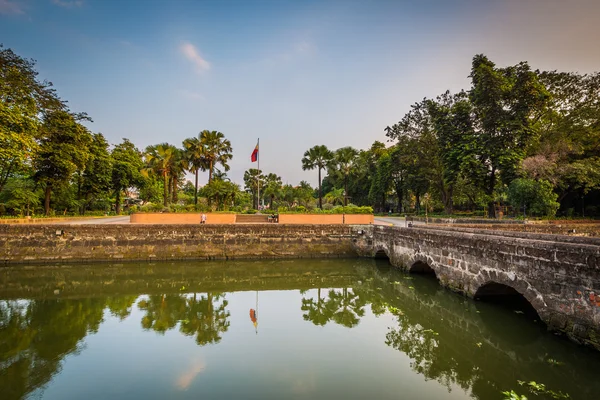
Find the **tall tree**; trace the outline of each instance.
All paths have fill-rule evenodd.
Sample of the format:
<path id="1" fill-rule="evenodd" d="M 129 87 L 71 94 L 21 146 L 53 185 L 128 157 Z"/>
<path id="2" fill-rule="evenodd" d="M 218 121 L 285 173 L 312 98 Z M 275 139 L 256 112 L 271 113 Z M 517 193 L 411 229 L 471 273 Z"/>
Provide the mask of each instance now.
<path id="1" fill-rule="evenodd" d="M 261 170 L 251 168 L 245 171 L 243 178 L 245 186 L 245 189 L 251 192 L 253 199 L 253 208 L 258 210 L 258 201 L 259 203 L 258 194 L 258 189 L 259 183 L 263 188 L 263 184 L 261 184 L 265 178 Z"/>
<path id="2" fill-rule="evenodd" d="M 83 170 L 89 158 L 88 146 L 91 142 L 91 135 L 88 130 L 76 121 L 73 115 L 65 111 L 55 111 L 46 115 L 41 130 L 41 137 L 39 150 L 34 160 L 35 175 L 34 179 L 44 187 L 44 206 L 46 215 L 50 215 L 50 203 L 52 191 L 55 187 L 68 184 L 74 174 L 78 169 Z"/>
<path id="3" fill-rule="evenodd" d="M 208 169 L 206 156 L 207 152 L 206 146 L 202 142 L 199 134 L 199 137 L 188 138 L 183 141 L 184 154 L 189 163 L 190 171 L 194 173 L 195 177 L 194 205 L 198 205 L 198 179 L 199 171 L 205 171 Z"/>
<path id="4" fill-rule="evenodd" d="M 121 195 L 123 191 L 130 187 L 134 186 L 141 187 L 143 183 L 143 178 L 140 172 L 144 166 L 141 152 L 136 147 L 132 142 L 124 137 L 123 142 L 114 147 L 111 153 L 113 165 L 111 176 L 111 187 L 115 194 L 115 210 L 118 215 L 121 211 Z"/>
<path id="5" fill-rule="evenodd" d="M 93 197 L 101 195 L 109 191 L 111 187 L 112 162 L 108 148 L 108 143 L 102 134 L 92 134 L 92 140 L 89 147 L 89 154 L 90 158 L 83 171 L 81 184 L 78 188 L 79 196 L 84 198 L 86 204 L 90 202 Z M 85 204 L 81 209 L 85 212 Z"/>
<path id="6" fill-rule="evenodd" d="M 35 69 L 35 61 L 23 58 L 14 53 L 11 49 L 5 49 L 0 44 L 0 192 L 7 181 L 13 174 L 21 172 L 26 166 L 30 165 L 33 155 L 37 148 L 38 129 L 42 122 L 41 117 L 53 110 L 60 110 L 65 108 L 63 103 L 58 97 L 50 82 L 40 82 L 37 77 L 38 73 Z"/>
<path id="7" fill-rule="evenodd" d="M 344 180 L 344 205 L 347 206 L 348 194 L 348 179 L 349 175 L 353 172 L 359 151 L 349 146 L 338 149 L 334 152 L 334 161 L 338 169 L 342 175 Z"/>
<path id="8" fill-rule="evenodd" d="M 170 168 L 171 174 L 171 184 L 172 202 L 176 205 L 178 202 L 178 198 L 179 184 L 180 180 L 184 178 L 185 171 L 187 171 L 189 167 L 189 162 L 182 150 L 173 146 L 173 156 L 171 159 L 171 164 Z"/>
<path id="9" fill-rule="evenodd" d="M 205 130 L 200 133 L 200 142 L 205 146 L 206 150 L 205 158 L 209 173 L 209 183 L 212 181 L 213 173 L 216 164 L 220 164 L 223 167 L 224 171 L 229 171 L 228 161 L 232 159 L 232 149 L 230 141 L 226 139 L 223 133 L 216 131 L 211 131 Z"/>
<path id="10" fill-rule="evenodd" d="M 316 168 L 318 171 L 318 186 L 319 208 L 322 208 L 322 190 L 321 185 L 322 181 L 321 176 L 321 171 L 331 165 L 333 158 L 333 154 L 325 145 L 316 145 L 305 152 L 302 161 L 302 170 L 312 170 Z"/>
<path id="11" fill-rule="evenodd" d="M 168 143 L 164 143 L 147 147 L 145 156 L 146 168 L 141 171 L 147 175 L 152 173 L 158 176 L 162 177 L 164 186 L 163 187 L 163 204 L 166 208 L 169 203 L 169 187 L 173 162 L 175 156 L 176 148 Z"/>
<path id="12" fill-rule="evenodd" d="M 483 175 L 484 179 L 480 181 L 488 197 L 488 215 L 495 218 L 495 201 L 498 179 L 507 184 L 516 177 L 517 170 L 526 154 L 526 149 L 535 135 L 536 115 L 541 115 L 540 110 L 544 108 L 549 98 L 549 94 L 525 61 L 514 66 L 499 68 L 485 56 L 480 54 L 473 58 L 471 74 L 472 86 L 469 95 L 473 108 L 474 124 L 477 141 L 477 159 L 480 167 L 476 170 L 478 177 Z"/>
<path id="13" fill-rule="evenodd" d="M 282 182 L 281 177 L 273 173 L 269 173 L 265 178 L 265 182 L 264 195 L 269 198 L 269 208 L 273 211 L 273 203 L 274 199 L 280 195 L 282 190 Z"/>
<path id="14" fill-rule="evenodd" d="M 465 91 L 452 95 L 448 91 L 434 99 L 427 102 L 428 109 L 434 128 L 438 165 L 434 179 L 440 195 L 446 213 L 451 214 L 453 210 L 453 195 L 456 184 L 464 170 L 476 163 L 475 155 L 472 150 L 476 147 L 476 137 L 474 132 L 472 116 L 472 106 Z"/>

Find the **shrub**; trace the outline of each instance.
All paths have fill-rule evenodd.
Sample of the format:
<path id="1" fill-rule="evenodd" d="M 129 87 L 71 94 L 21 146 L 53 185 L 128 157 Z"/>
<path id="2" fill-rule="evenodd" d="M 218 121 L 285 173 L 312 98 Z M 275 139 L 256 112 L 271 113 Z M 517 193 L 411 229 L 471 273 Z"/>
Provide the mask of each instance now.
<path id="1" fill-rule="evenodd" d="M 525 213 L 549 217 L 554 217 L 560 205 L 557 201 L 558 195 L 553 192 L 553 188 L 550 182 L 543 180 L 538 181 L 530 179 L 519 178 L 514 180 L 509 186 L 508 191 L 508 200 L 517 210 L 525 206 Z"/>

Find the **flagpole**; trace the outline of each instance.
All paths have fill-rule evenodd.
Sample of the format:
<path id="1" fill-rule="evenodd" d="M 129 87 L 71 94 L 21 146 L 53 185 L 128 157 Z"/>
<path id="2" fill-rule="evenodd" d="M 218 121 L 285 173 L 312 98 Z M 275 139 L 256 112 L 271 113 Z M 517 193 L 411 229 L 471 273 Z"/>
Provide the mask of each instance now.
<path id="1" fill-rule="evenodd" d="M 258 165 L 257 182 L 258 187 L 257 202 L 258 212 L 260 215 L 260 153 L 259 140 L 260 140 L 258 137 L 257 145 L 258 149 L 257 158 Z"/>

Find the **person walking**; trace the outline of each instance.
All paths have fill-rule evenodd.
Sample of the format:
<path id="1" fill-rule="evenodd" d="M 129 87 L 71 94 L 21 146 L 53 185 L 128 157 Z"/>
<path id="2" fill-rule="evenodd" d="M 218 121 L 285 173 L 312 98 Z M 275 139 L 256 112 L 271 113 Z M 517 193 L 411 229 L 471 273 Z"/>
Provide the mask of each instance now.
<path id="1" fill-rule="evenodd" d="M 206 224 L 206 221 L 207 217 L 205 213 L 202 213 L 201 218 L 201 224 Z"/>

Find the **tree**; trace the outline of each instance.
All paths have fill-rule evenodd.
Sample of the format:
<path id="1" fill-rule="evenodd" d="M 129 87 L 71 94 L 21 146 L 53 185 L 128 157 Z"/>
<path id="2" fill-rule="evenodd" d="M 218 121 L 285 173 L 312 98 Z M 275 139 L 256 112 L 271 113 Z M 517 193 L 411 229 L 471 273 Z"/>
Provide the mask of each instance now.
<path id="1" fill-rule="evenodd" d="M 169 168 L 171 172 L 171 183 L 170 191 L 172 194 L 172 202 L 176 205 L 178 202 L 178 197 L 179 183 L 181 179 L 183 179 L 185 172 L 189 167 L 189 162 L 185 156 L 184 152 L 180 149 L 173 146 L 173 155 L 171 159 L 171 164 Z"/>
<path id="2" fill-rule="evenodd" d="M 4 196 L 0 197 L 0 202 L 4 203 L 6 207 L 18 211 L 20 215 L 25 215 L 29 216 L 32 210 L 33 210 L 40 205 L 40 198 L 39 193 L 36 192 L 35 185 L 30 179 L 24 179 L 20 177 L 9 180 L 5 186 L 5 191 L 1 192 Z"/>
<path id="3" fill-rule="evenodd" d="M 10 49 L 5 49 L 0 44 L 0 192 L 9 178 L 30 164 L 34 154 L 37 149 L 38 129 L 42 122 L 41 118 L 49 112 L 64 109 L 64 104 L 57 96 L 51 82 L 40 82 L 37 77 L 38 73 L 35 69 L 35 61 L 23 58 L 17 55 Z"/>
<path id="4" fill-rule="evenodd" d="M 314 200 L 313 194 L 314 190 L 309 183 L 305 181 L 301 181 L 298 186 L 294 188 L 294 196 L 295 200 L 297 200 L 299 204 L 305 207 L 308 207 L 310 202 Z"/>
<path id="5" fill-rule="evenodd" d="M 121 211 L 121 193 L 128 188 L 132 186 L 142 187 L 144 183 L 141 171 L 144 166 L 141 153 L 132 142 L 124 137 L 123 142 L 114 147 L 111 153 L 113 165 L 111 176 L 111 188 L 114 192 L 116 197 L 115 204 L 115 210 L 118 215 Z"/>
<path id="6" fill-rule="evenodd" d="M 260 170 L 251 168 L 245 171 L 243 179 L 244 179 L 245 189 L 250 191 L 252 195 L 253 199 L 253 208 L 258 210 L 258 201 L 259 203 L 258 194 L 258 190 L 260 182 L 264 181 L 265 177 Z"/>
<path id="7" fill-rule="evenodd" d="M 216 164 L 220 164 L 223 167 L 224 171 L 229 171 L 228 161 L 232 159 L 232 149 L 230 141 L 226 139 L 222 132 L 204 130 L 200 134 L 200 141 L 206 149 L 205 157 L 206 159 L 206 163 L 209 173 L 209 183 L 212 181 L 214 168 Z"/>
<path id="8" fill-rule="evenodd" d="M 282 189 L 282 181 L 280 177 L 273 173 L 269 173 L 265 178 L 265 182 L 264 195 L 268 197 L 270 202 L 269 207 L 273 211 L 273 201 L 275 198 L 280 196 Z"/>
<path id="9" fill-rule="evenodd" d="M 543 180 L 538 181 L 527 179 L 519 178 L 512 181 L 508 189 L 508 201 L 517 209 L 524 208 L 523 212 L 525 216 L 528 209 L 531 215 L 540 215 L 553 217 L 558 209 L 559 205 L 557 201 L 557 194 L 553 192 L 553 188 L 550 182 Z"/>
<path id="10" fill-rule="evenodd" d="M 476 174 L 475 178 L 485 190 L 488 197 L 488 213 L 490 217 L 495 217 L 494 199 L 499 175 L 502 182 L 509 184 L 516 176 L 517 170 L 526 154 L 526 148 L 535 135 L 534 127 L 536 114 L 540 114 L 549 99 L 549 94 L 526 62 L 505 68 L 498 68 L 486 57 L 480 54 L 473 58 L 471 74 L 472 84 L 469 96 L 473 108 L 474 126 L 476 133 L 476 151 L 479 168 L 473 169 Z"/>
<path id="11" fill-rule="evenodd" d="M 382 212 L 385 211 L 387 193 L 388 193 L 392 177 L 392 161 L 390 156 L 387 152 L 381 156 L 377 162 L 377 166 L 376 173 L 371 182 L 371 186 L 369 192 L 369 198 L 374 205 L 374 208 Z"/>
<path id="12" fill-rule="evenodd" d="M 316 168 L 318 171 L 318 186 L 319 208 L 322 208 L 321 173 L 322 169 L 329 167 L 331 165 L 333 158 L 333 154 L 325 145 L 316 145 L 305 152 L 302 161 L 302 170 L 312 170 Z"/>
<path id="13" fill-rule="evenodd" d="M 339 204 L 340 205 L 344 205 L 346 198 L 343 187 L 339 189 L 335 189 L 329 192 L 325 195 L 325 200 L 329 203 L 333 205 Z"/>
<path id="14" fill-rule="evenodd" d="M 101 195 L 107 192 L 111 189 L 112 173 L 112 162 L 110 154 L 108 150 L 108 143 L 102 134 L 92 134 L 92 140 L 89 147 L 89 159 L 78 182 L 78 200 L 84 198 L 86 203 L 89 203 L 93 197 Z M 82 207 L 82 212 L 85 211 L 85 207 Z"/>
<path id="15" fill-rule="evenodd" d="M 522 166 L 526 176 L 533 179 L 544 179 L 551 182 L 559 196 L 558 201 L 562 203 L 563 208 L 569 208 L 568 201 L 580 201 L 583 209 L 584 198 L 588 192 L 600 188 L 600 166 L 597 155 L 600 154 L 600 102 L 596 100 L 600 97 L 600 72 L 584 75 L 552 71 L 539 72 L 539 78 L 551 95 L 547 109 L 540 119 L 539 136 L 528 149 L 528 157 L 523 161 Z"/>
<path id="16" fill-rule="evenodd" d="M 343 176 L 344 182 L 344 206 L 347 206 L 348 192 L 348 179 L 349 175 L 353 172 L 359 151 L 349 146 L 338 149 L 334 152 L 334 161 L 338 169 Z"/>
<path id="17" fill-rule="evenodd" d="M 456 184 L 464 170 L 476 162 L 472 150 L 475 146 L 475 137 L 472 117 L 472 106 L 466 93 L 462 91 L 454 95 L 448 91 L 435 99 L 427 101 L 428 112 L 433 125 L 437 157 L 432 157 L 437 163 L 433 169 L 434 174 L 433 178 L 439 191 L 446 214 L 451 214 L 453 210 L 453 195 Z"/>
<path id="18" fill-rule="evenodd" d="M 88 148 L 91 142 L 91 136 L 88 130 L 76 121 L 73 115 L 65 111 L 55 111 L 46 115 L 41 129 L 42 137 L 40 141 L 39 151 L 34 160 L 34 167 L 36 171 L 34 177 L 36 181 L 44 186 L 44 206 L 46 215 L 50 215 L 50 203 L 52 191 L 55 187 L 68 184 L 73 175 L 78 169 L 83 170 L 89 157 Z"/>
<path id="19" fill-rule="evenodd" d="M 231 182 L 218 179 L 214 179 L 201 189 L 203 194 L 209 201 L 216 203 L 216 209 L 220 211 L 229 209 L 229 204 L 234 204 L 237 193 L 240 191 L 239 185 Z"/>
<path id="20" fill-rule="evenodd" d="M 198 137 L 188 138 L 183 141 L 184 153 L 184 157 L 188 160 L 190 171 L 194 173 L 195 177 L 194 206 L 198 204 L 198 175 L 200 170 L 204 171 L 208 168 L 206 154 L 207 156 L 207 150 L 199 135 Z"/>
<path id="21" fill-rule="evenodd" d="M 146 175 L 154 174 L 163 178 L 163 204 L 166 208 L 169 203 L 169 188 L 170 182 L 169 180 L 171 176 L 176 149 L 175 147 L 166 143 L 156 145 L 147 147 L 145 157 L 146 168 L 141 171 Z"/>

